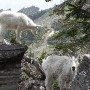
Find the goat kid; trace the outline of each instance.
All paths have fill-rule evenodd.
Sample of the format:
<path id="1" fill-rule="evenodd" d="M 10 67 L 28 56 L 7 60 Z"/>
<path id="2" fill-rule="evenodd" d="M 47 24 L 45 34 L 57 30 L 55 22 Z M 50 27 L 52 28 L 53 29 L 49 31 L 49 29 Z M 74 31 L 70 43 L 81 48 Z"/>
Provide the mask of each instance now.
<path id="1" fill-rule="evenodd" d="M 38 27 L 42 27 L 41 26 L 34 23 L 33 20 L 32 21 L 29 17 L 22 13 L 9 11 L 4 11 L 0 13 L 0 42 L 4 42 L 4 37 L 7 30 L 16 30 L 16 40 L 18 43 L 22 43 L 20 41 L 21 35 L 21 31 L 26 30 L 30 30 L 34 35 L 34 30 L 38 28 Z"/>
<path id="2" fill-rule="evenodd" d="M 44 62 L 42 63 L 42 67 L 46 76 L 45 84 L 46 88 L 46 90 L 53 90 L 53 84 L 55 80 L 57 80 L 60 88 L 60 90 L 64 90 L 62 89 L 66 88 L 66 90 L 68 90 L 70 87 L 71 82 L 73 81 L 77 73 L 77 69 L 78 63 L 77 59 L 74 58 L 76 57 L 72 57 L 72 58 L 67 56 L 63 56 L 51 55 L 52 56 L 48 56 Z"/>

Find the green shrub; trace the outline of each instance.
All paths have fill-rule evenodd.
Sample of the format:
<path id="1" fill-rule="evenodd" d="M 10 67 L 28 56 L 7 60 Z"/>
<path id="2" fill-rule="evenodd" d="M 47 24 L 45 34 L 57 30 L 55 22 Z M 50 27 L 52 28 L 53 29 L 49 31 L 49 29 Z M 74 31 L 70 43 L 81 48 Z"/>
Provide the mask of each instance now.
<path id="1" fill-rule="evenodd" d="M 45 58 L 47 53 L 44 51 L 43 51 L 38 59 L 40 64 L 42 64 L 42 60 Z"/>
<path id="2" fill-rule="evenodd" d="M 59 90 L 58 83 L 56 80 L 53 87 L 54 89 L 55 90 Z"/>

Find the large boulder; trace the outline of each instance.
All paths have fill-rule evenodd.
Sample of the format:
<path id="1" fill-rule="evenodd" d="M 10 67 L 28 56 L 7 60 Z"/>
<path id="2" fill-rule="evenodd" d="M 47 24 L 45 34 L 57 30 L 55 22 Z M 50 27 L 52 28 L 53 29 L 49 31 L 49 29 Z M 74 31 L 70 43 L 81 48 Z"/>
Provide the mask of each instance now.
<path id="1" fill-rule="evenodd" d="M 22 75 L 21 68 L 21 61 L 25 52 L 26 52 L 27 48 L 27 46 L 19 44 L 7 45 L 4 44 L 0 45 L 0 90 L 19 90 L 18 87 L 19 89 L 19 85 L 21 78 L 21 73 Z"/>

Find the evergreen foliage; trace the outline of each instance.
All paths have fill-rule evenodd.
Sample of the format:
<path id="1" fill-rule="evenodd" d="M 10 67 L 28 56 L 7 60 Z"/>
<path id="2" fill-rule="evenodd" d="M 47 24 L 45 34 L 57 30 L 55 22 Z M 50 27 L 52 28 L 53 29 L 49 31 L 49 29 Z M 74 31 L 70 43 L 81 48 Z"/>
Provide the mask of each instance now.
<path id="1" fill-rule="evenodd" d="M 63 54 L 70 53 L 68 54 L 73 54 L 77 52 L 78 51 L 89 52 L 90 46 L 89 48 L 90 38 L 90 10 L 89 8 L 85 8 L 85 3 L 75 2 L 71 3 L 73 2 L 71 2 L 64 4 L 65 6 L 63 7 L 64 12 L 62 13 L 60 9 L 63 9 L 59 7 L 61 7 L 62 6 L 58 6 L 55 10 L 54 8 L 53 14 L 55 14 L 59 15 L 63 14 L 64 18 L 62 20 L 63 24 L 61 28 L 62 29 L 59 33 L 55 34 L 52 38 L 54 38 L 51 40 L 58 40 L 58 41 L 55 46 L 56 50 L 63 50 Z"/>

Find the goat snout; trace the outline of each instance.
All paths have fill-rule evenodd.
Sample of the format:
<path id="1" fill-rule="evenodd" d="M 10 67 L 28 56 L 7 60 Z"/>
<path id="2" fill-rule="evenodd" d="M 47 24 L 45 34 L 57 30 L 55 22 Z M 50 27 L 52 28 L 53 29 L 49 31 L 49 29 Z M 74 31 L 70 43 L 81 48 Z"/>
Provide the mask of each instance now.
<path id="1" fill-rule="evenodd" d="M 75 71 L 75 66 L 74 67 L 73 65 L 72 70 Z"/>

